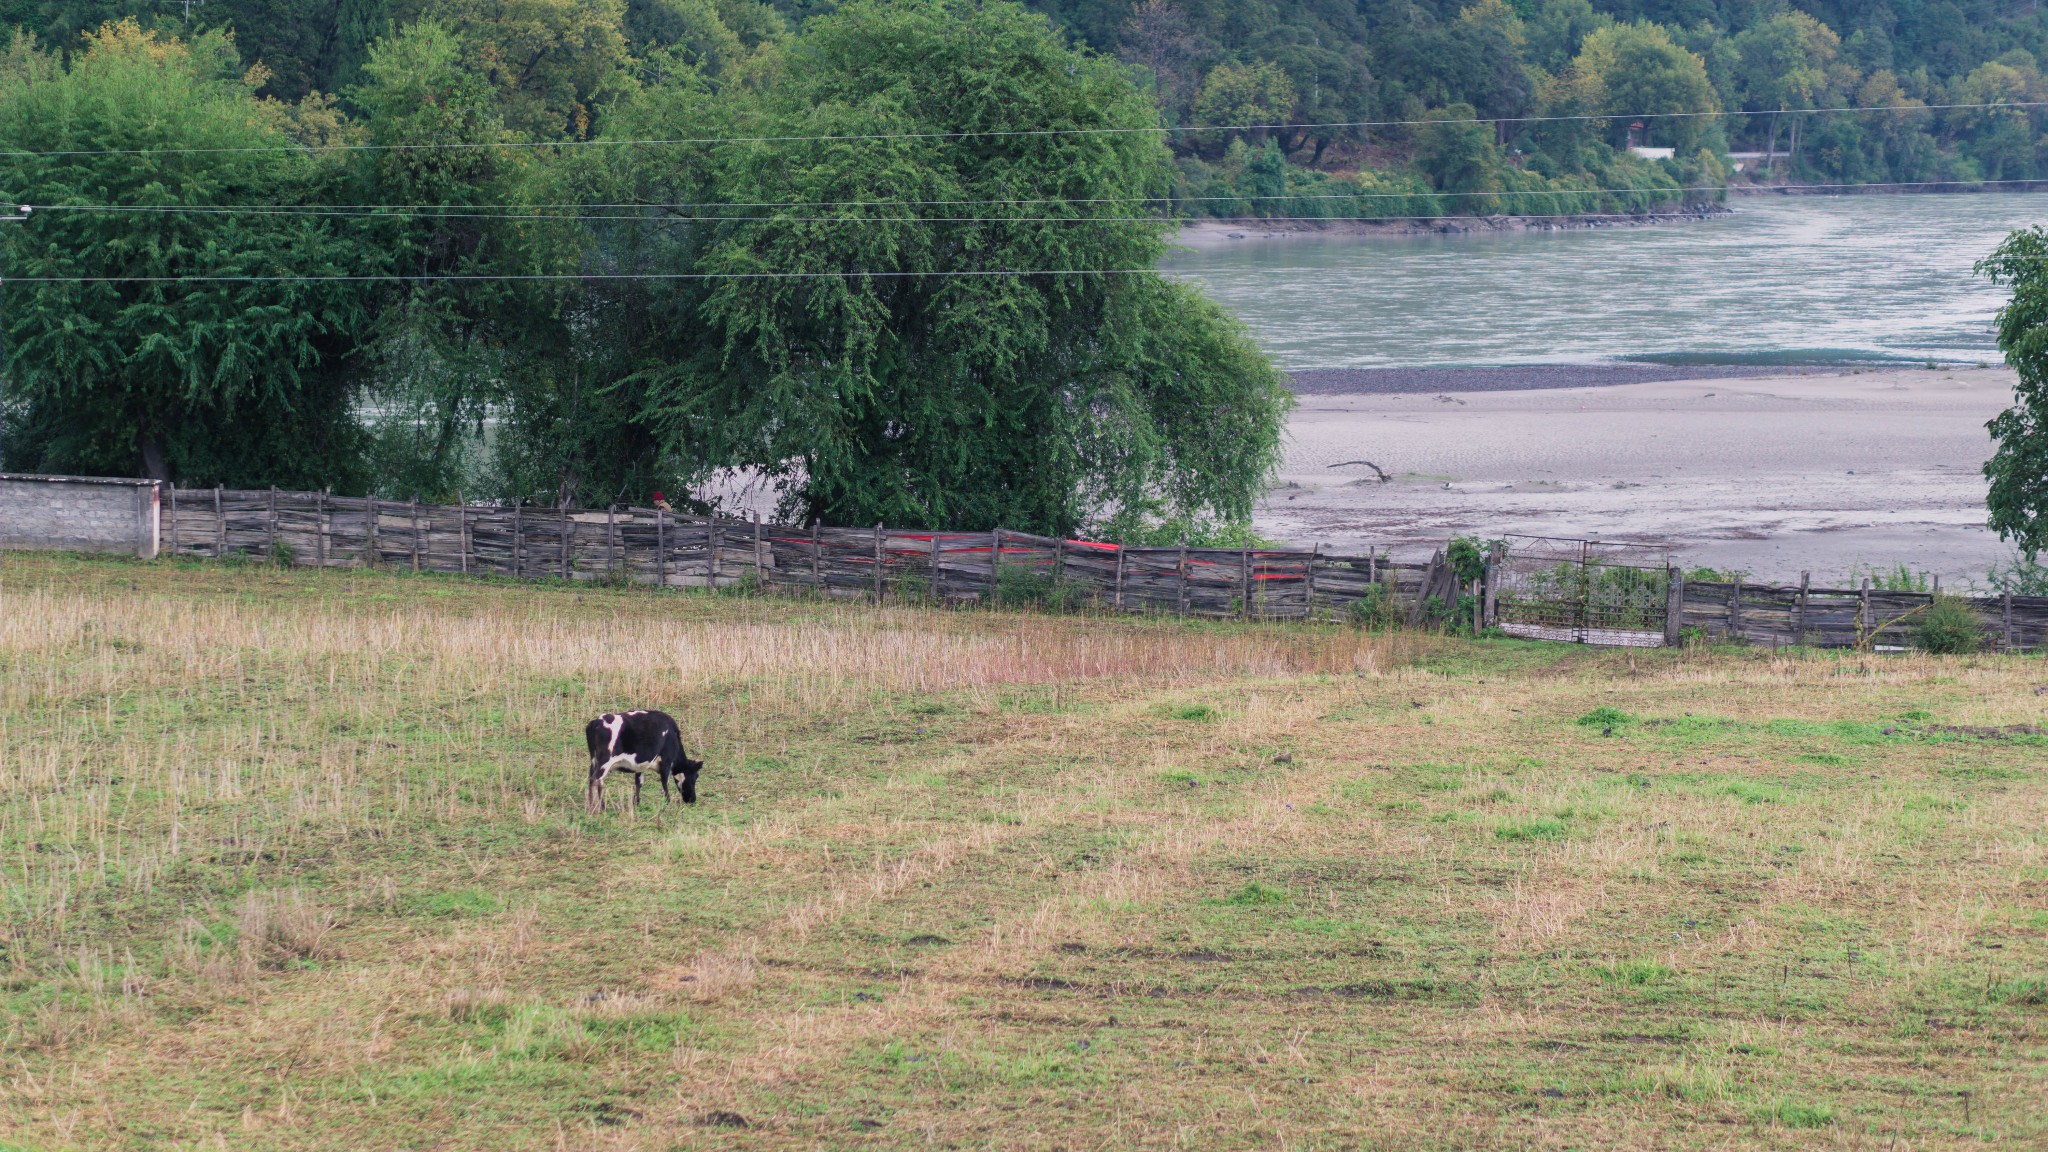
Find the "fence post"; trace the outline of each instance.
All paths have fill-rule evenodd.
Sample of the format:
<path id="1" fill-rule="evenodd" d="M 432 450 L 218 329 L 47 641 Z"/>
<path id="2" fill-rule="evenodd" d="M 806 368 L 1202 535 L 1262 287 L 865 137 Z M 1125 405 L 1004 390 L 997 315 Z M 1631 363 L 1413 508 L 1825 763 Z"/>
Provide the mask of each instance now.
<path id="1" fill-rule="evenodd" d="M 512 576 L 518 578 L 523 576 L 523 498 L 515 498 L 513 523 L 512 558 Z"/>
<path id="2" fill-rule="evenodd" d="M 226 521 L 222 497 L 222 487 L 217 484 L 214 493 L 214 508 L 216 519 L 215 545 L 214 558 L 222 558 L 225 553 L 226 531 Z"/>
<path id="3" fill-rule="evenodd" d="M 657 543 L 655 563 L 658 588 L 666 588 L 666 562 L 667 556 L 665 527 L 666 529 L 666 511 L 656 509 L 656 527 Z"/>
<path id="4" fill-rule="evenodd" d="M 1585 643 L 1589 641 L 1589 622 L 1591 590 L 1589 559 L 1589 543 L 1581 539 L 1579 543 L 1580 556 L 1579 561 L 1580 570 L 1577 588 L 1578 593 L 1576 642 Z"/>
<path id="5" fill-rule="evenodd" d="M 1802 572 L 1797 607 L 1794 637 L 1794 645 L 1804 647 L 1810 586 L 1810 572 Z"/>
<path id="6" fill-rule="evenodd" d="M 715 589 L 722 574 L 722 530 L 715 513 L 707 517 L 708 581 L 709 586 Z"/>
<path id="7" fill-rule="evenodd" d="M 1731 638 L 1741 639 L 1741 617 L 1742 573 L 1736 571 L 1730 598 L 1728 631 Z"/>
<path id="8" fill-rule="evenodd" d="M 2013 649 L 2012 608 L 2012 594 L 2009 586 L 2002 595 L 2002 624 L 2003 646 L 2004 650 L 2009 652 Z"/>
<path id="9" fill-rule="evenodd" d="M 929 539 L 930 593 L 934 602 L 942 602 L 941 544 L 938 530 L 933 530 Z"/>
<path id="10" fill-rule="evenodd" d="M 417 574 L 420 570 L 421 555 L 420 542 L 420 528 L 417 492 L 415 492 L 409 504 L 411 543 L 411 566 L 413 573 Z"/>
<path id="11" fill-rule="evenodd" d="M 765 559 L 763 549 L 762 528 L 759 511 L 753 511 L 753 550 L 755 585 L 757 592 L 765 586 Z"/>
<path id="12" fill-rule="evenodd" d="M 1056 541 L 1054 568 L 1054 579 L 1056 584 L 1063 583 L 1064 579 L 1065 539 L 1062 535 Z"/>
<path id="13" fill-rule="evenodd" d="M 1188 578 L 1188 550 L 1185 535 L 1179 542 L 1176 571 L 1177 579 L 1177 614 L 1183 618 L 1187 615 L 1190 604 L 1190 594 Z"/>
<path id="14" fill-rule="evenodd" d="M 277 490 L 276 486 L 272 484 L 268 496 L 268 559 L 272 564 L 276 564 L 279 532 Z"/>
<path id="15" fill-rule="evenodd" d="M 1865 575 L 1860 582 L 1858 620 L 1858 648 L 1862 647 L 1863 642 L 1868 641 L 1873 648 L 1876 633 L 1871 624 L 1871 578 Z"/>
<path id="16" fill-rule="evenodd" d="M 1250 565 L 1249 548 L 1242 548 L 1240 556 L 1240 583 L 1242 587 L 1241 619 L 1250 620 L 1252 613 L 1252 585 Z"/>
<path id="17" fill-rule="evenodd" d="M 1367 550 L 1368 572 L 1368 584 L 1378 584 L 1377 562 L 1376 549 L 1369 544 Z"/>
<path id="18" fill-rule="evenodd" d="M 1666 646 L 1675 647 L 1680 643 L 1682 636 L 1684 605 L 1684 577 L 1682 571 L 1675 566 L 1667 566 L 1667 597 L 1664 639 Z"/>
<path id="19" fill-rule="evenodd" d="M 606 574 L 608 578 L 613 576 L 616 563 L 617 540 L 616 503 L 607 506 L 607 553 Z"/>
<path id="20" fill-rule="evenodd" d="M 822 561 L 821 521 L 814 518 L 811 534 L 811 565 L 814 586 L 822 596 L 826 587 L 822 575 Z"/>
<path id="21" fill-rule="evenodd" d="M 874 592 L 875 602 L 879 605 L 883 600 L 884 590 L 883 567 L 884 563 L 883 542 L 883 527 L 879 521 L 873 531 Z"/>
<path id="22" fill-rule="evenodd" d="M 169 491 L 169 509 L 171 533 L 171 554 L 176 557 L 179 546 L 179 530 L 177 506 L 177 487 L 174 481 L 168 485 Z"/>
<path id="23" fill-rule="evenodd" d="M 1315 575 L 1321 544 L 1317 542 L 1312 548 L 1311 554 L 1306 563 L 1305 583 L 1306 587 L 1305 619 L 1313 620 L 1315 616 Z"/>
<path id="24" fill-rule="evenodd" d="M 316 546 L 318 566 L 324 569 L 328 563 L 330 532 L 327 504 L 328 490 L 324 488 L 316 499 Z"/>
<path id="25" fill-rule="evenodd" d="M 559 551 L 559 568 L 560 578 L 566 581 L 570 578 L 572 521 L 569 514 L 569 508 L 566 502 L 559 509 L 560 532 Z"/>
<path id="26" fill-rule="evenodd" d="M 1114 581 L 1113 606 L 1119 611 L 1123 611 L 1123 591 L 1125 568 L 1125 556 L 1126 546 L 1120 542 L 1117 546 L 1117 561 Z"/>
<path id="27" fill-rule="evenodd" d="M 997 607 L 999 602 L 1000 573 L 1003 542 L 1003 530 L 998 526 L 991 532 L 991 549 L 989 571 L 990 588 L 988 602 L 990 607 Z"/>
<path id="28" fill-rule="evenodd" d="M 471 536 L 466 504 L 458 502 L 458 523 L 459 569 L 462 574 L 467 575 L 470 570 Z"/>
<path id="29" fill-rule="evenodd" d="M 368 556 L 367 567 L 378 567 L 381 559 L 378 543 L 378 531 L 381 512 L 379 499 L 375 497 L 367 497 L 365 502 L 366 514 L 365 518 Z"/>

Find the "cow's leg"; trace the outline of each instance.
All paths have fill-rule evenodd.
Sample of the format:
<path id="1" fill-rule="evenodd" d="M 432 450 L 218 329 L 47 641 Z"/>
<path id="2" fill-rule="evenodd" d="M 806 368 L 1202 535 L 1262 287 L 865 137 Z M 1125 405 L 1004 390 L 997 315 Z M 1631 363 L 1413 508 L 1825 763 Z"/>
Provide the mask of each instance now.
<path id="1" fill-rule="evenodd" d="M 643 778 L 643 772 L 636 768 L 625 769 L 631 772 L 634 780 L 633 799 L 633 806 L 637 809 L 640 803 Z"/>
<path id="2" fill-rule="evenodd" d="M 603 810 L 603 781 L 609 766 L 593 759 L 586 788 L 586 810 L 593 815 Z"/>
<path id="3" fill-rule="evenodd" d="M 673 771 L 668 759 L 665 757 L 657 761 L 657 768 L 665 805 L 670 802 L 670 784 Z"/>

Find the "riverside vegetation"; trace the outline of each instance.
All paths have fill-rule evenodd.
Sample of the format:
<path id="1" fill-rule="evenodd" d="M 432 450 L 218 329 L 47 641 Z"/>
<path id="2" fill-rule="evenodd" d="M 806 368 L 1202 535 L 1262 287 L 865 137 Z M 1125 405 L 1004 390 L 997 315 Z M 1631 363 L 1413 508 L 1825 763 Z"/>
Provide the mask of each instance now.
<path id="1" fill-rule="evenodd" d="M 764 1148 L 1028 1145 L 1183 1147 L 2032 1147 L 2048 1137 L 2048 804 L 2033 659 L 1734 651 L 1613 652 L 1344 628 L 1037 615 L 12 553 L 0 575 L 0 1003 L 5 1006 L 0 1145 L 25 1148 Z M 582 813 L 579 734 L 588 717 L 622 704 L 666 707 L 709 762 L 698 807 Z"/>

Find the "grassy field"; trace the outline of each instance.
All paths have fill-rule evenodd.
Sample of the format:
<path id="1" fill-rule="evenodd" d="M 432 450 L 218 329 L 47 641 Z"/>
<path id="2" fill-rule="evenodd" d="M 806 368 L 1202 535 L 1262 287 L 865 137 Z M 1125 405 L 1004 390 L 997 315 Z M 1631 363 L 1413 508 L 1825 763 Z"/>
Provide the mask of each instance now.
<path id="1" fill-rule="evenodd" d="M 2048 739 L 2009 727 L 2043 722 L 2042 661 L 1716 651 L 1631 653 L 1298 627 L 957 612 L 419 577 L 16 555 L 0 560 L 1 1147 L 62 1149 L 1333 1148 L 2044 1148 L 2048 1138 Z M 668 708 L 707 767 L 699 806 L 583 813 L 583 722 L 625 705 Z"/>

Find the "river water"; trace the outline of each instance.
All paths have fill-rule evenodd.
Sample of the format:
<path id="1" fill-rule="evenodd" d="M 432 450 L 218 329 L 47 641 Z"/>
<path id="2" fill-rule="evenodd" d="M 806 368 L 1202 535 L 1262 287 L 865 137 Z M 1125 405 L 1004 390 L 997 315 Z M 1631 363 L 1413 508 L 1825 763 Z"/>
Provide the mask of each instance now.
<path id="1" fill-rule="evenodd" d="M 2048 196 L 1994 193 L 1973 195 L 1736 197 L 1729 215 L 1657 226 L 1413 236 L 1316 235 L 1223 241 L 1173 255 L 1168 270 L 1196 281 L 1245 320 L 1259 340 L 1289 369 L 1499 365 L 1649 358 L 1675 362 L 1790 364 L 1885 360 L 1974 362 L 1997 359 L 1989 328 L 2003 294 L 1971 270 L 2010 230 L 2048 221 Z"/>
<path id="2" fill-rule="evenodd" d="M 2009 231 L 2048 219 L 2048 196 L 1989 194 L 1948 196 L 1742 197 L 1728 216 L 1648 227 L 1396 237 L 1323 234 L 1233 241 L 1213 228 L 1168 264 L 1238 313 L 1286 369 L 1396 369 L 1423 382 L 1370 388 L 1334 372 L 1306 390 L 1291 417 L 1279 479 L 1255 517 L 1262 532 L 1281 540 L 1424 555 L 1451 534 L 1525 534 L 1663 544 L 1677 560 L 1795 581 L 1801 572 L 1850 587 L 1861 572 L 1903 566 L 1975 581 L 2010 552 L 1985 526 L 1986 421 L 2011 401 L 2012 373 L 2000 363 L 1990 329 L 2004 292 L 1971 272 Z M 1515 365 L 1584 364 L 1644 358 L 1688 368 L 1647 383 L 1614 383 L 1612 372 L 1516 370 Z"/>

